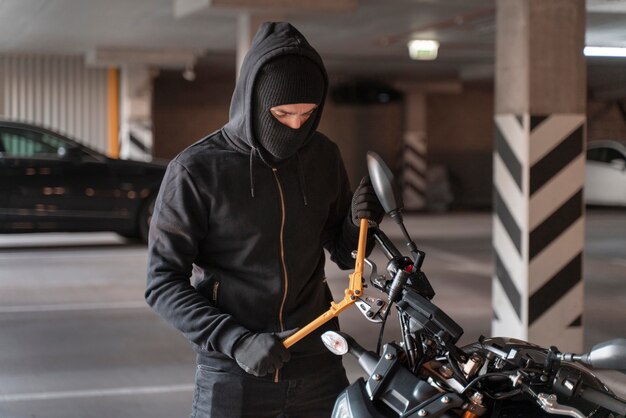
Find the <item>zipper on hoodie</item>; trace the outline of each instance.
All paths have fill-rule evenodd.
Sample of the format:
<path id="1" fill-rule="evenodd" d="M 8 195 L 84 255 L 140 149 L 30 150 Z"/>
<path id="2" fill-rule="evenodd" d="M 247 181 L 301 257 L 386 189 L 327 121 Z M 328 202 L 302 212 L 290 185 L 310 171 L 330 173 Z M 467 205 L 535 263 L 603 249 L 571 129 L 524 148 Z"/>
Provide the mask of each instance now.
<path id="1" fill-rule="evenodd" d="M 282 265 L 284 290 L 282 299 L 279 310 L 279 323 L 281 332 L 285 330 L 283 319 L 283 310 L 287 295 L 288 289 L 288 277 L 285 259 L 284 242 L 285 210 L 285 204 L 283 191 L 278 174 L 278 169 L 272 167 L 272 169 L 279 193 L 281 206 L 281 211 L 280 242 L 280 256 Z M 279 370 L 276 369 L 274 381 L 279 382 Z"/>

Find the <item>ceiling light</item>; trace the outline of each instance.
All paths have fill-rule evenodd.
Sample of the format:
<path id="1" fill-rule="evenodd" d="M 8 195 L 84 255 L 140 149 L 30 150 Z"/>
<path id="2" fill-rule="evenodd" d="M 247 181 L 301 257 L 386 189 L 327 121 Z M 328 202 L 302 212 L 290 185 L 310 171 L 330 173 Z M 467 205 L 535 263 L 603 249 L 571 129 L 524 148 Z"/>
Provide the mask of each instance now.
<path id="1" fill-rule="evenodd" d="M 439 46 L 439 42 L 434 40 L 410 40 L 407 45 L 409 50 L 409 55 L 411 59 L 418 60 L 433 60 L 437 58 L 438 50 Z"/>
<path id="2" fill-rule="evenodd" d="M 626 47 L 607 47 L 589 46 L 584 47 L 584 56 L 601 57 L 626 57 Z"/>

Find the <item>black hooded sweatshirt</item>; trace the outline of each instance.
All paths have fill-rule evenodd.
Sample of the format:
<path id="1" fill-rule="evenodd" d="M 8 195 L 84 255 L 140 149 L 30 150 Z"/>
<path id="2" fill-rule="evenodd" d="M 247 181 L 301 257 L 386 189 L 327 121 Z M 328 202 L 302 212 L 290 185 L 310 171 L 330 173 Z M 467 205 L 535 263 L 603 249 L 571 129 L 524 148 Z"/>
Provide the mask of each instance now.
<path id="1" fill-rule="evenodd" d="M 351 191 L 339 150 L 333 142 L 315 130 L 321 116 L 323 101 L 316 112 L 312 135 L 293 157 L 274 164 L 252 134 L 251 107 L 255 76 L 266 61 L 283 54 L 302 54 L 319 65 L 328 87 L 326 72 L 320 57 L 297 30 L 287 23 L 266 23 L 261 26 L 244 61 L 231 103 L 229 122 L 221 129 L 187 148 L 170 162 L 159 192 L 150 229 L 146 300 L 154 310 L 184 334 L 198 353 L 198 362 L 222 370 L 241 371 L 232 359 L 233 346 L 246 333 L 273 332 L 301 328 L 329 308 L 332 296 L 325 280 L 325 247 L 333 259 L 342 269 L 353 268 L 352 251 L 358 247 L 358 229 L 349 221 Z M 338 366 L 340 358 L 332 355 L 321 345 L 320 334 L 329 329 L 338 329 L 336 318 L 291 347 L 291 360 L 275 375 L 266 377 L 277 381 L 317 373 L 327 365 Z"/>

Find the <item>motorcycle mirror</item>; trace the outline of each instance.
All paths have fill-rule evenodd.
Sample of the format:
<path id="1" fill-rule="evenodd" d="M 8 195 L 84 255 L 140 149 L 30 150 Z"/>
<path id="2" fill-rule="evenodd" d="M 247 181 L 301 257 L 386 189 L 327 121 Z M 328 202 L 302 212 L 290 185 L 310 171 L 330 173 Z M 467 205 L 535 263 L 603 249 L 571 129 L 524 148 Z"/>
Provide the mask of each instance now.
<path id="1" fill-rule="evenodd" d="M 626 371 L 626 338 L 619 338 L 600 343 L 592 347 L 591 352 L 580 355 L 580 361 L 591 366 L 591 367 L 601 369 L 612 369 Z"/>
<path id="2" fill-rule="evenodd" d="M 403 223 L 403 218 L 401 212 L 403 205 L 401 195 L 397 189 L 393 179 L 393 175 L 391 171 L 379 155 L 375 152 L 369 151 L 367 154 L 367 163 L 369 175 L 377 197 L 386 213 L 399 225 L 406 240 L 408 246 L 415 259 L 415 267 L 419 269 L 423 261 L 424 253 L 418 251 Z"/>
<path id="3" fill-rule="evenodd" d="M 401 210 L 404 205 L 393 181 L 393 175 L 388 167 L 379 155 L 375 152 L 369 151 L 367 154 L 367 163 L 369 175 L 376 194 L 385 211 L 390 214 Z"/>

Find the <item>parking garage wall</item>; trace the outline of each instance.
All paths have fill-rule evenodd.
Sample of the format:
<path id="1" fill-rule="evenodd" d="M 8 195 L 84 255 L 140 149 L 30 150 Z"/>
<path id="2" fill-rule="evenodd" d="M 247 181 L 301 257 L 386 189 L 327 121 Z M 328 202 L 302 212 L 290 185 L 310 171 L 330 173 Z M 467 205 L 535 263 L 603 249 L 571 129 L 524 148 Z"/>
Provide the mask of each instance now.
<path id="1" fill-rule="evenodd" d="M 153 156 L 158 158 L 171 159 L 188 146 L 212 132 L 221 128 L 228 119 L 230 101 L 235 84 L 235 78 L 229 75 L 213 76 L 200 69 L 196 69 L 196 78 L 191 82 L 184 79 L 180 71 L 161 71 L 154 81 L 153 96 L 153 107 L 152 111 L 154 136 L 153 149 Z"/>
<path id="2" fill-rule="evenodd" d="M 7 119 L 35 123 L 61 132 L 100 151 L 105 152 L 107 148 L 107 85 L 106 70 L 86 68 L 83 56 L 12 55 L 0 55 L 0 117 Z"/>
<path id="3" fill-rule="evenodd" d="M 492 203 L 492 159 L 495 127 L 493 122 L 494 104 L 494 91 L 492 83 L 476 83 L 465 83 L 462 94 L 429 94 L 427 101 L 428 150 L 429 164 L 442 165 L 446 167 L 449 181 L 454 197 L 453 207 L 472 208 L 489 208 Z M 626 140 L 626 111 L 621 102 L 610 100 L 590 99 L 587 104 L 587 140 L 613 139 Z"/>
<path id="4" fill-rule="evenodd" d="M 427 98 L 428 160 L 429 165 L 437 165 L 445 167 L 448 183 L 453 196 L 451 204 L 451 208 L 476 209 L 490 208 L 492 201 L 492 158 L 494 143 L 493 109 L 494 103 L 494 89 L 490 84 L 472 83 L 463 85 L 463 91 L 459 94 L 429 94 Z"/>
<path id="5" fill-rule="evenodd" d="M 587 113 L 587 123 L 588 137 L 589 141 L 606 139 L 619 140 L 626 140 L 626 105 L 623 101 L 611 100 L 605 100 L 593 99 L 588 102 Z"/>
<path id="6" fill-rule="evenodd" d="M 227 75 L 216 76 L 198 68 L 194 82 L 185 81 L 179 71 L 162 71 L 155 80 L 153 113 L 154 139 L 154 157 L 170 159 L 182 150 L 204 136 L 222 127 L 228 118 L 231 97 L 235 84 L 234 77 Z M 326 102 L 322 120 L 318 129 L 339 145 L 351 183 L 356 186 L 367 170 L 365 155 L 368 150 L 376 151 L 393 167 L 400 163 L 399 154 L 403 132 L 403 103 L 356 105 L 335 104 L 330 98 Z"/>
<path id="7" fill-rule="evenodd" d="M 461 94 L 429 94 L 427 101 L 427 133 L 429 152 L 429 165 L 444 167 L 454 195 L 452 207 L 467 208 L 490 208 L 492 196 L 493 108 L 493 87 L 488 84 L 466 85 Z M 221 127 L 227 119 L 230 101 L 235 82 L 234 77 L 226 76 L 215 77 L 200 69 L 194 82 L 185 81 L 179 71 L 162 71 L 155 81 L 154 100 L 155 157 L 170 159 L 187 146 L 209 133 Z M 399 175 L 401 169 L 402 160 L 401 155 L 404 130 L 404 104 L 400 101 L 384 104 L 373 104 L 361 105 L 335 103 L 328 98 L 319 130 L 336 142 L 341 150 L 351 183 L 354 187 L 366 172 L 365 154 L 369 149 L 378 152 Z"/>
<path id="8" fill-rule="evenodd" d="M 495 129 L 493 119 L 494 92 L 492 83 L 465 83 L 461 94 L 429 93 L 427 97 L 427 117 L 428 165 L 444 167 L 447 179 L 454 197 L 450 209 L 489 209 L 492 204 L 492 166 Z M 200 71 L 195 82 L 187 82 L 178 71 L 162 71 L 156 80 L 154 104 L 155 156 L 168 159 L 205 135 L 221 127 L 228 118 L 229 105 L 235 81 L 231 76 L 214 77 Z M 358 105 L 337 104 L 328 99 L 319 130 L 334 140 L 341 150 L 351 182 L 355 186 L 366 171 L 364 155 L 369 150 L 377 151 L 395 169 L 400 169 L 404 120 L 402 103 Z M 616 103 L 592 101 L 588 104 L 588 140 L 608 138 L 626 139 L 626 121 Z"/>

